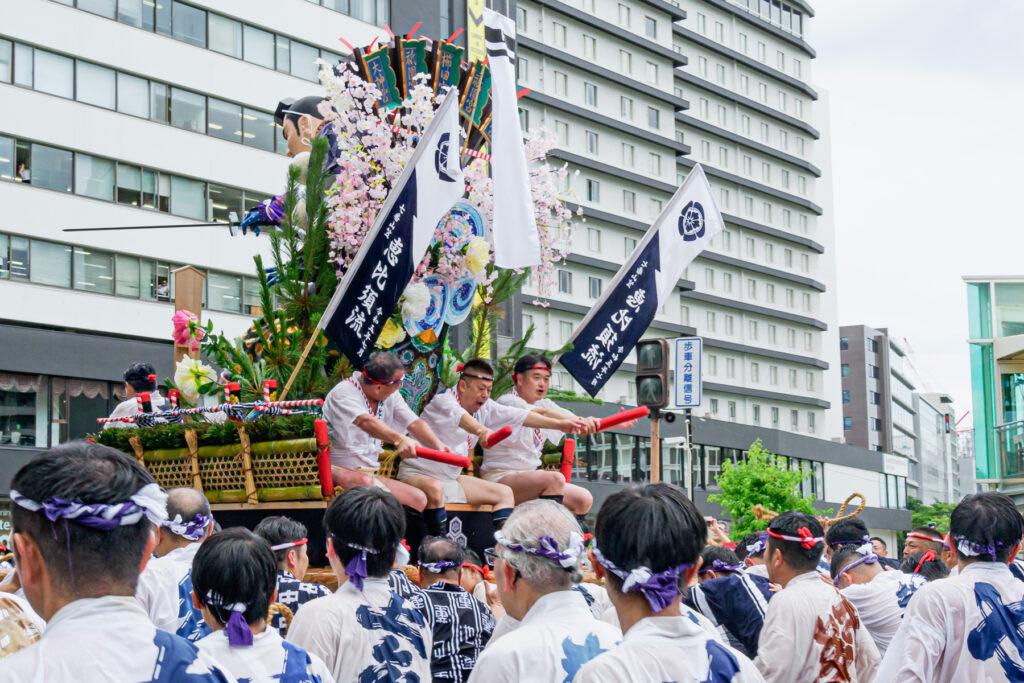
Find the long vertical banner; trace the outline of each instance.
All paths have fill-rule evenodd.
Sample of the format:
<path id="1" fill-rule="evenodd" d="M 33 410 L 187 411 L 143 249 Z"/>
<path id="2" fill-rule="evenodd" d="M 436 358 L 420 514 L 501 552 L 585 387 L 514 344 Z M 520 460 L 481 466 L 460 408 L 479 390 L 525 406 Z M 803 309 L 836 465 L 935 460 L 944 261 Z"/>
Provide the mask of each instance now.
<path id="1" fill-rule="evenodd" d="M 560 357 L 559 361 L 591 396 L 595 395 L 618 368 L 654 320 L 656 312 L 672 293 L 683 271 L 723 228 L 723 220 L 713 198 L 712 191 L 701 166 L 697 164 L 641 241 L 601 298 L 579 325 L 570 340 L 575 348 Z"/>
<path id="2" fill-rule="evenodd" d="M 459 150 L 458 92 L 453 88 L 435 114 L 366 236 L 356 256 L 339 284 L 318 325 L 356 367 L 362 367 L 367 360 L 383 328 L 431 242 L 435 228 L 442 217 L 465 192 Z"/>

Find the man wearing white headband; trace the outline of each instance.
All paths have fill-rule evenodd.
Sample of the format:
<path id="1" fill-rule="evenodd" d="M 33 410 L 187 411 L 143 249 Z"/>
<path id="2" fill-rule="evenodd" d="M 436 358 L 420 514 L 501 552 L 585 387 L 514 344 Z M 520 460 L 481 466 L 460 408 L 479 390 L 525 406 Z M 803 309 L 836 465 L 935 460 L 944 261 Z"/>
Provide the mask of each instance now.
<path id="1" fill-rule="evenodd" d="M 950 537 L 959 558 L 959 575 L 927 583 L 919 589 L 908 605 L 902 622 L 883 660 L 876 681 L 883 683 L 895 681 L 926 681 L 933 683 L 1008 681 L 1024 681 L 1024 639 L 1021 635 L 1024 621 L 1024 583 L 1014 578 L 1008 566 L 1020 549 L 1024 520 L 1011 498 L 1001 493 L 987 492 L 964 497 L 950 516 Z"/>
<path id="2" fill-rule="evenodd" d="M 117 405 L 110 415 L 110 418 L 133 417 L 142 412 L 138 395 L 148 393 L 150 399 L 148 412 L 158 412 L 170 409 L 170 405 L 165 397 L 158 392 L 158 376 L 152 365 L 148 363 L 134 363 L 126 369 L 123 375 L 126 399 Z M 115 421 L 104 423 L 103 429 L 134 428 L 139 426 L 133 422 Z M 154 419 L 155 423 L 165 423 L 165 419 Z"/>
<path id="3" fill-rule="evenodd" d="M 193 559 L 201 544 L 213 531 L 213 519 L 208 502 L 203 492 L 183 487 L 170 489 L 167 494 L 166 520 L 157 530 L 157 544 L 153 558 L 139 577 L 136 597 L 156 626 L 194 641 L 208 634 L 210 630 L 204 621 L 200 610 L 193 607 L 190 596 L 192 591 L 191 572 Z"/>
<path id="4" fill-rule="evenodd" d="M 707 539 L 707 527 L 701 514 L 679 487 L 660 483 L 632 487 L 609 496 L 597 514 L 596 541 L 592 554 L 596 574 L 604 579 L 624 632 L 622 644 L 584 664 L 575 679 L 576 683 L 646 683 L 652 681 L 713 681 L 717 683 L 750 683 L 764 680 L 747 657 L 719 641 L 714 629 L 705 629 L 699 616 L 680 602 L 682 587 L 696 579 L 700 566 L 700 552 Z"/>
<path id="5" fill-rule="evenodd" d="M 11 483 L 13 533 L 11 538 L 18 574 L 28 602 L 48 623 L 39 642 L 0 660 L 0 682 L 101 681 L 105 683 L 147 683 L 179 681 L 194 683 L 226 683 L 227 679 L 216 663 L 187 640 L 156 628 L 133 597 L 140 569 L 147 564 L 155 544 L 154 526 L 162 522 L 166 513 L 165 495 L 150 475 L 134 458 L 96 443 L 73 442 L 53 449 L 34 458 L 17 472 Z"/>
<path id="6" fill-rule="evenodd" d="M 741 542 L 737 544 L 736 551 L 737 556 L 743 563 L 746 571 L 751 575 L 767 578 L 767 568 L 764 563 L 764 555 L 767 545 L 767 533 L 762 531 L 752 533 L 745 537 Z"/>
<path id="7" fill-rule="evenodd" d="M 262 519 L 253 532 L 268 542 L 277 562 L 277 602 L 287 606 L 294 616 L 303 604 L 316 598 L 329 595 L 331 591 L 322 584 L 302 581 L 309 566 L 307 529 L 304 524 L 285 516 L 272 516 Z M 281 613 L 275 613 L 270 623 L 271 627 L 276 628 L 283 637 L 287 631 L 287 623 Z"/>
<path id="8" fill-rule="evenodd" d="M 767 530 L 768 538 L 765 558 L 769 579 L 783 587 L 769 602 L 759 640 L 755 664 L 769 683 L 815 683 L 822 681 L 871 682 L 879 663 L 878 650 L 851 602 L 832 585 L 824 581 L 816 568 L 825 549 L 823 528 L 817 519 L 805 513 L 790 511 L 773 518 Z"/>
<path id="9" fill-rule="evenodd" d="M 595 619 L 581 594 L 570 589 L 583 578 L 579 568 L 585 551 L 581 529 L 569 510 L 551 501 L 537 499 L 518 506 L 499 533 L 494 534 L 497 544 L 493 552 L 498 591 L 507 616 L 520 622 L 519 627 L 499 637 L 493 636 L 491 642 L 480 657 L 470 679 L 470 683 L 493 683 L 527 681 L 571 681 L 583 664 L 617 644 L 621 636 L 619 629 Z"/>

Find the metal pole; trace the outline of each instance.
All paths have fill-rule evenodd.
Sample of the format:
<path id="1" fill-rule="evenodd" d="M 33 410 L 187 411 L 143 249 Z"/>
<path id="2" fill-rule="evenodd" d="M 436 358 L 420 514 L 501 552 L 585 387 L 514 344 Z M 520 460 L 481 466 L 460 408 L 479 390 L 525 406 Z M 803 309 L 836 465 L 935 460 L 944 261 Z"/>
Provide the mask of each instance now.
<path id="1" fill-rule="evenodd" d="M 660 481 L 660 413 L 656 410 L 652 412 L 650 419 L 650 437 L 651 441 L 650 448 L 650 483 L 656 483 Z"/>
<path id="2" fill-rule="evenodd" d="M 691 425 L 691 409 L 684 409 L 684 439 L 686 456 L 685 460 L 687 464 L 688 471 L 686 473 L 686 478 L 688 482 L 688 494 L 691 501 L 694 501 L 695 489 L 694 475 L 693 454 L 691 444 L 690 423 Z"/>

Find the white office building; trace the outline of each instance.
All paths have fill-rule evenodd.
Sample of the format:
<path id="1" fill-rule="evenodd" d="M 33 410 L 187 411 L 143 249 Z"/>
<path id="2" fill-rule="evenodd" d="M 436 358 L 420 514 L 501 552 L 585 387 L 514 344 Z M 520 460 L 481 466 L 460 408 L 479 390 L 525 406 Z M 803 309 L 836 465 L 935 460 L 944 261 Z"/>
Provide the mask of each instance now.
<path id="1" fill-rule="evenodd" d="M 279 99 L 318 93 L 316 58 L 338 59 L 339 36 L 362 45 L 381 33 L 389 7 L 383 0 L 353 3 L 356 17 L 334 10 L 334 2 L 222 0 L 218 2 L 123 0 L 23 0 L 6 6 L 0 28 L 0 204 L 5 207 L 0 224 L 0 459 L 3 482 L 35 450 L 96 430 L 94 419 L 122 398 L 121 372 L 132 361 L 149 360 L 164 378 L 172 373 L 173 268 L 189 264 L 207 273 L 204 317 L 230 335 L 241 335 L 251 323 L 253 306 L 258 306 L 252 256 L 268 242 L 251 236 L 231 238 L 226 227 L 66 233 L 63 228 L 175 224 L 221 220 L 283 190 L 288 162 L 272 114 Z"/>
<path id="2" fill-rule="evenodd" d="M 673 301 L 661 309 L 649 334 L 670 337 L 697 334 L 704 338 L 704 403 L 697 415 L 824 438 L 841 437 L 841 413 L 833 407 L 839 392 L 835 294 L 834 239 L 830 203 L 828 143 L 822 136 L 828 112 L 810 82 L 814 51 L 803 38 L 813 11 L 804 2 L 700 0 L 595 1 L 521 0 L 516 9 L 520 85 L 533 90 L 520 101 L 528 129 L 544 126 L 558 135 L 559 147 L 551 154 L 579 173 L 569 183 L 587 218 L 575 236 L 574 253 L 558 272 L 558 291 L 538 307 L 535 288 L 527 287 L 521 300 L 523 326 L 536 325 L 535 344 L 552 349 L 564 343 L 695 162 L 705 166 L 727 228 L 686 271 Z M 632 357 L 599 394 L 605 400 L 635 403 Z M 569 374 L 559 369 L 553 383 L 567 389 L 574 386 Z"/>

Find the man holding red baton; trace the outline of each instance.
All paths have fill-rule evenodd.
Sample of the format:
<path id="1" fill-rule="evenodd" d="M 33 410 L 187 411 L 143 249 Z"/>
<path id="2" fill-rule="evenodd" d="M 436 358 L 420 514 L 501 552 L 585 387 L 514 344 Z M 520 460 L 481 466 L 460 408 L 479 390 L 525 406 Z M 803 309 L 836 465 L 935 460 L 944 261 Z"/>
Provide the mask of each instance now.
<path id="1" fill-rule="evenodd" d="M 545 441 L 557 443 L 562 439 L 562 432 L 544 428 L 531 428 L 525 424 L 512 432 L 511 436 L 486 452 L 481 469 L 481 477 L 507 485 L 513 490 L 516 504 L 536 498 L 547 498 L 563 504 L 577 516 L 586 514 L 592 505 L 593 497 L 585 488 L 567 483 L 561 472 L 540 470 L 542 452 Z M 573 419 L 581 424 L 575 433 L 589 434 L 601 430 L 599 418 L 579 418 L 545 397 L 549 387 L 552 366 L 551 361 L 542 355 L 528 354 L 518 360 L 514 367 L 513 379 L 515 383 L 513 390 L 497 399 L 499 404 L 531 411 L 535 414 L 556 419 Z M 624 430 L 636 425 L 636 419 L 621 424 Z"/>
<path id="2" fill-rule="evenodd" d="M 392 353 L 381 352 L 371 355 L 362 372 L 357 372 L 334 387 L 326 396 L 323 406 L 323 416 L 328 425 L 334 483 L 347 489 L 357 486 L 375 486 L 391 491 L 404 506 L 422 514 L 431 534 L 440 535 L 446 514 L 443 505 L 427 509 L 427 496 L 417 488 L 401 482 L 375 475 L 384 441 L 393 444 L 400 459 L 415 458 L 418 444 L 440 451 L 449 451 L 426 423 L 415 415 L 399 393 L 405 372 L 401 361 Z"/>
<path id="3" fill-rule="evenodd" d="M 462 367 L 459 381 L 452 390 L 437 393 L 423 411 L 421 418 L 448 446 L 452 452 L 470 457 L 478 440 L 485 449 L 500 442 L 502 435 L 512 434 L 521 427 L 575 433 L 585 428 L 584 420 L 567 414 L 551 417 L 539 411 L 504 405 L 490 399 L 494 376 L 493 368 L 483 359 L 472 359 Z M 445 503 L 487 504 L 492 506 L 495 528 L 499 530 L 512 511 L 515 501 L 512 489 L 504 484 L 463 475 L 460 467 L 418 458 L 403 460 L 398 473 L 398 479 L 426 493 L 428 509 L 443 508 Z"/>

